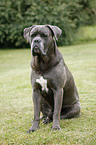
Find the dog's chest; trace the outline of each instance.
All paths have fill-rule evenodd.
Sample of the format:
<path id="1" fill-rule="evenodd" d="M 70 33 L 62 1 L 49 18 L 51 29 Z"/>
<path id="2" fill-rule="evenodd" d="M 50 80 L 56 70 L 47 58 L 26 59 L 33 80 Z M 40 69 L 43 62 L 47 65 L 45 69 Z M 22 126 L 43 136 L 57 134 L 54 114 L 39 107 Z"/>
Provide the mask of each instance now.
<path id="1" fill-rule="evenodd" d="M 36 79 L 36 82 L 40 84 L 42 88 L 42 92 L 43 91 L 45 90 L 48 94 L 47 82 L 47 79 L 44 79 L 42 76 L 38 79 Z"/>

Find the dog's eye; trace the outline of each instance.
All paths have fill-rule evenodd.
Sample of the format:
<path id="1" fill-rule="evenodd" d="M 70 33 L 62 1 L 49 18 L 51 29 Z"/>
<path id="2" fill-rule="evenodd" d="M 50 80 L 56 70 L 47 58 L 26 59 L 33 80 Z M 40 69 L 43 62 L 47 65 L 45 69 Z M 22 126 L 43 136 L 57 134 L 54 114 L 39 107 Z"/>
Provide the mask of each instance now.
<path id="1" fill-rule="evenodd" d="M 48 36 L 48 35 L 43 33 L 42 32 L 41 37 L 47 38 Z"/>
<path id="2" fill-rule="evenodd" d="M 31 33 L 31 38 L 36 36 L 36 34 L 34 32 L 32 35 Z"/>
<path id="3" fill-rule="evenodd" d="M 34 33 L 33 35 L 32 33 L 31 38 L 34 37 Z"/>
<path id="4" fill-rule="evenodd" d="M 48 36 L 49 35 L 45 35 L 43 36 L 47 38 Z"/>

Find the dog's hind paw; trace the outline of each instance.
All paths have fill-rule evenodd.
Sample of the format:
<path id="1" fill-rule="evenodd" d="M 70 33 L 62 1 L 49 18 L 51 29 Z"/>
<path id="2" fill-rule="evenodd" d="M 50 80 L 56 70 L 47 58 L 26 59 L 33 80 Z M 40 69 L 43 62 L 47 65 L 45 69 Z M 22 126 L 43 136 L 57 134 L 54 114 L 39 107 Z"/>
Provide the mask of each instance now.
<path id="1" fill-rule="evenodd" d="M 42 123 L 47 124 L 51 123 L 52 122 L 52 118 L 51 120 L 48 116 L 45 120 L 44 118 Z"/>

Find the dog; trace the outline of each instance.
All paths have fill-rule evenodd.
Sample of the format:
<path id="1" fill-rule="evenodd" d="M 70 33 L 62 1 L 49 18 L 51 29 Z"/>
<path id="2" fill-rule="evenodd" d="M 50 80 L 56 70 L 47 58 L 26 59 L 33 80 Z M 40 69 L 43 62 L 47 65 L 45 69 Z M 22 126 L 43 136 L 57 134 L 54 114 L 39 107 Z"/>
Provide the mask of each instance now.
<path id="1" fill-rule="evenodd" d="M 64 61 L 63 57 L 59 50 L 58 50 L 56 42 L 60 36 L 62 32 L 62 31 L 59 27 L 50 25 L 34 25 L 32 26 L 24 29 L 24 38 L 30 43 L 31 47 L 32 58 L 31 63 L 31 80 L 33 91 L 34 114 L 34 118 L 32 127 L 27 131 L 30 133 L 35 131 L 39 128 L 40 118 L 40 112 L 42 112 L 44 120 L 42 122 L 46 124 L 52 121 L 53 121 L 52 130 L 60 130 L 60 118 L 63 119 L 68 119 L 78 117 L 80 116 L 80 105 L 78 92 L 72 75 Z"/>

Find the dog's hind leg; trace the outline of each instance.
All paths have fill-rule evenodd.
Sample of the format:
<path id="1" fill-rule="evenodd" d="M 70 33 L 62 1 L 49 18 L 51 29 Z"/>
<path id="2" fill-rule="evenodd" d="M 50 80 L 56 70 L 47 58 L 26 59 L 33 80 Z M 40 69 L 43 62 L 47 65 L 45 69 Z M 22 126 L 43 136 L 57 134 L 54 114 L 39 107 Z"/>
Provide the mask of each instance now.
<path id="1" fill-rule="evenodd" d="M 43 119 L 42 123 L 43 122 L 45 124 L 46 124 L 50 123 L 52 119 L 52 114 L 53 116 L 52 112 L 52 108 L 50 106 L 43 97 L 41 97 L 40 110 L 41 113 L 42 111 L 42 116 L 38 119 L 41 120 Z M 33 123 L 33 120 L 30 122 Z"/>
<path id="2" fill-rule="evenodd" d="M 46 124 L 47 124 L 51 122 L 52 120 L 53 112 L 52 114 L 52 109 L 48 103 L 46 102 L 44 98 L 42 98 L 41 107 L 40 111 L 42 112 L 43 116 L 42 115 L 43 123 Z"/>
<path id="3" fill-rule="evenodd" d="M 53 118 L 52 119 L 53 115 L 53 112 L 54 108 L 52 107 L 54 107 L 53 103 L 54 105 L 53 94 L 51 90 L 49 90 L 48 93 L 43 93 L 45 92 L 42 93 L 41 106 L 41 110 L 40 111 L 42 112 L 44 120 L 43 121 L 44 124 L 48 124 L 48 123 L 52 122 Z"/>
<path id="4" fill-rule="evenodd" d="M 61 119 L 65 119 L 78 118 L 80 115 L 80 102 L 77 102 L 77 103 L 72 106 L 73 107 L 63 109 L 63 111 L 61 111 L 61 116 L 60 117 Z"/>

